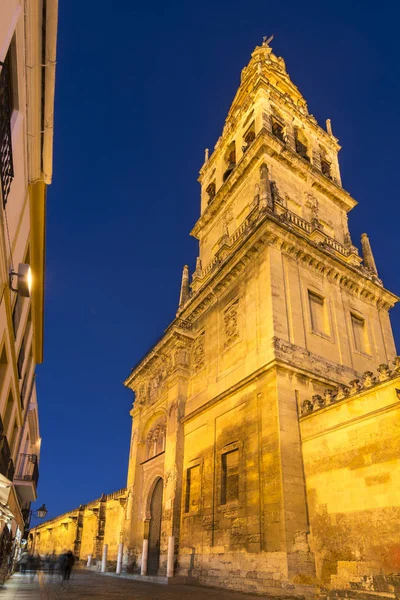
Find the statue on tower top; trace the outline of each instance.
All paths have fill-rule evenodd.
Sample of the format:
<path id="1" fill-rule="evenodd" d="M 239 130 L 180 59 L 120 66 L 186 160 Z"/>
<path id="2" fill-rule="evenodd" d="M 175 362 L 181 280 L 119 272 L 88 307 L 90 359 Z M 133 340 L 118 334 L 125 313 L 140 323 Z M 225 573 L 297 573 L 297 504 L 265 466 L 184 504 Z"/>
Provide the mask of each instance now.
<path id="1" fill-rule="evenodd" d="M 265 46 L 269 46 L 269 43 L 274 39 L 274 35 L 271 35 L 269 38 L 266 36 L 263 37 L 263 41 L 262 45 Z"/>

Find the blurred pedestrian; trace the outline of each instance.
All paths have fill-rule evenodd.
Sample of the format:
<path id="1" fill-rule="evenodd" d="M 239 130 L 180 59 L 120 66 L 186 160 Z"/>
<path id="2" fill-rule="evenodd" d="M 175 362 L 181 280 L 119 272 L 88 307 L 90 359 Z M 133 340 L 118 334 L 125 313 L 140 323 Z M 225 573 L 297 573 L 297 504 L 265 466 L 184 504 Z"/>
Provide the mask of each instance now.
<path id="1" fill-rule="evenodd" d="M 55 567 L 57 561 L 57 557 L 53 549 L 53 552 L 49 555 L 48 570 L 50 576 L 53 576 Z"/>
<path id="2" fill-rule="evenodd" d="M 63 554 L 62 571 L 62 580 L 65 581 L 69 580 L 75 560 L 72 552 L 68 551 L 64 556 Z"/>
<path id="3" fill-rule="evenodd" d="M 66 562 L 66 552 L 64 552 L 59 555 L 58 560 L 57 567 L 58 565 L 58 571 L 60 575 L 61 578 L 63 578 L 64 566 Z"/>
<path id="4" fill-rule="evenodd" d="M 33 581 L 38 570 L 39 570 L 40 566 L 40 557 L 37 553 L 36 555 L 30 555 L 28 561 L 28 569 L 30 572 L 30 577 L 31 581 Z"/>
<path id="5" fill-rule="evenodd" d="M 49 571 L 49 567 L 50 557 L 49 553 L 46 553 L 45 557 L 44 555 L 44 569 L 45 571 Z"/>
<path id="6" fill-rule="evenodd" d="M 21 574 L 25 575 L 27 570 L 27 567 L 29 559 L 29 555 L 27 551 L 25 550 L 24 550 L 21 555 L 19 563 L 20 564 L 20 568 Z"/>

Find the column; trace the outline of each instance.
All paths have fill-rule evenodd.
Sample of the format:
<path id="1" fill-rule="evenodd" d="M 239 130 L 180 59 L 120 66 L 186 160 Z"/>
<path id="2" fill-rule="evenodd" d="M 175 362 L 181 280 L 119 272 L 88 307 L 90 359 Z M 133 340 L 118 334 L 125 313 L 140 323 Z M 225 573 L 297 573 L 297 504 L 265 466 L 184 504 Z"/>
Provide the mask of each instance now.
<path id="1" fill-rule="evenodd" d="M 103 549 L 102 561 L 101 570 L 102 573 L 106 572 L 107 562 L 108 544 L 104 544 Z"/>
<path id="2" fill-rule="evenodd" d="M 175 539 L 174 536 L 169 536 L 168 541 L 167 565 L 167 577 L 173 577 L 174 573 L 174 543 Z"/>
<path id="3" fill-rule="evenodd" d="M 118 551 L 117 562 L 116 573 L 119 574 L 121 573 L 122 562 L 123 552 L 123 543 L 120 543 L 118 546 Z"/>
<path id="4" fill-rule="evenodd" d="M 141 575 L 146 575 L 147 573 L 148 552 L 148 539 L 143 539 L 142 558 L 141 571 Z"/>

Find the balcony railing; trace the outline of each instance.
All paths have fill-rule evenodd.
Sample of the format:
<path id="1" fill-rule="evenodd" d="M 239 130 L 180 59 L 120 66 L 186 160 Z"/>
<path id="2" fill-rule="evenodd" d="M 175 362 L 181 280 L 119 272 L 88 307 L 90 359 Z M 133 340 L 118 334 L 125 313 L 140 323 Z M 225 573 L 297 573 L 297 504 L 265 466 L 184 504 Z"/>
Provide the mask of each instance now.
<path id="1" fill-rule="evenodd" d="M 39 475 L 37 455 L 33 454 L 20 454 L 19 456 L 17 468 L 15 476 L 15 481 L 31 481 L 35 483 L 36 487 L 38 483 Z"/>
<path id="2" fill-rule="evenodd" d="M 4 63 L 0 62 L 0 154 L 0 176 L 3 205 L 6 205 L 12 182 L 14 175 L 12 150 L 11 125 L 11 96 L 12 98 L 9 56 L 8 54 Z"/>

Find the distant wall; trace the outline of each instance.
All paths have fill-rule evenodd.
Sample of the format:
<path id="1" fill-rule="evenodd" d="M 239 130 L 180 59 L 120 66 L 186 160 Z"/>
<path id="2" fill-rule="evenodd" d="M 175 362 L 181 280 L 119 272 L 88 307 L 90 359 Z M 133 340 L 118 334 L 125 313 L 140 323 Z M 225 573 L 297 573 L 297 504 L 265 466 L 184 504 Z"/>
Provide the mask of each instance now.
<path id="1" fill-rule="evenodd" d="M 121 489 L 81 506 L 42 524 L 30 531 L 30 550 L 41 555 L 53 552 L 57 554 L 70 550 L 74 552 L 75 556 L 82 560 L 87 560 L 88 555 L 92 555 L 93 559 L 101 559 L 104 544 L 108 544 L 108 560 L 112 562 L 117 560 L 118 547 L 125 517 L 126 489 Z"/>

